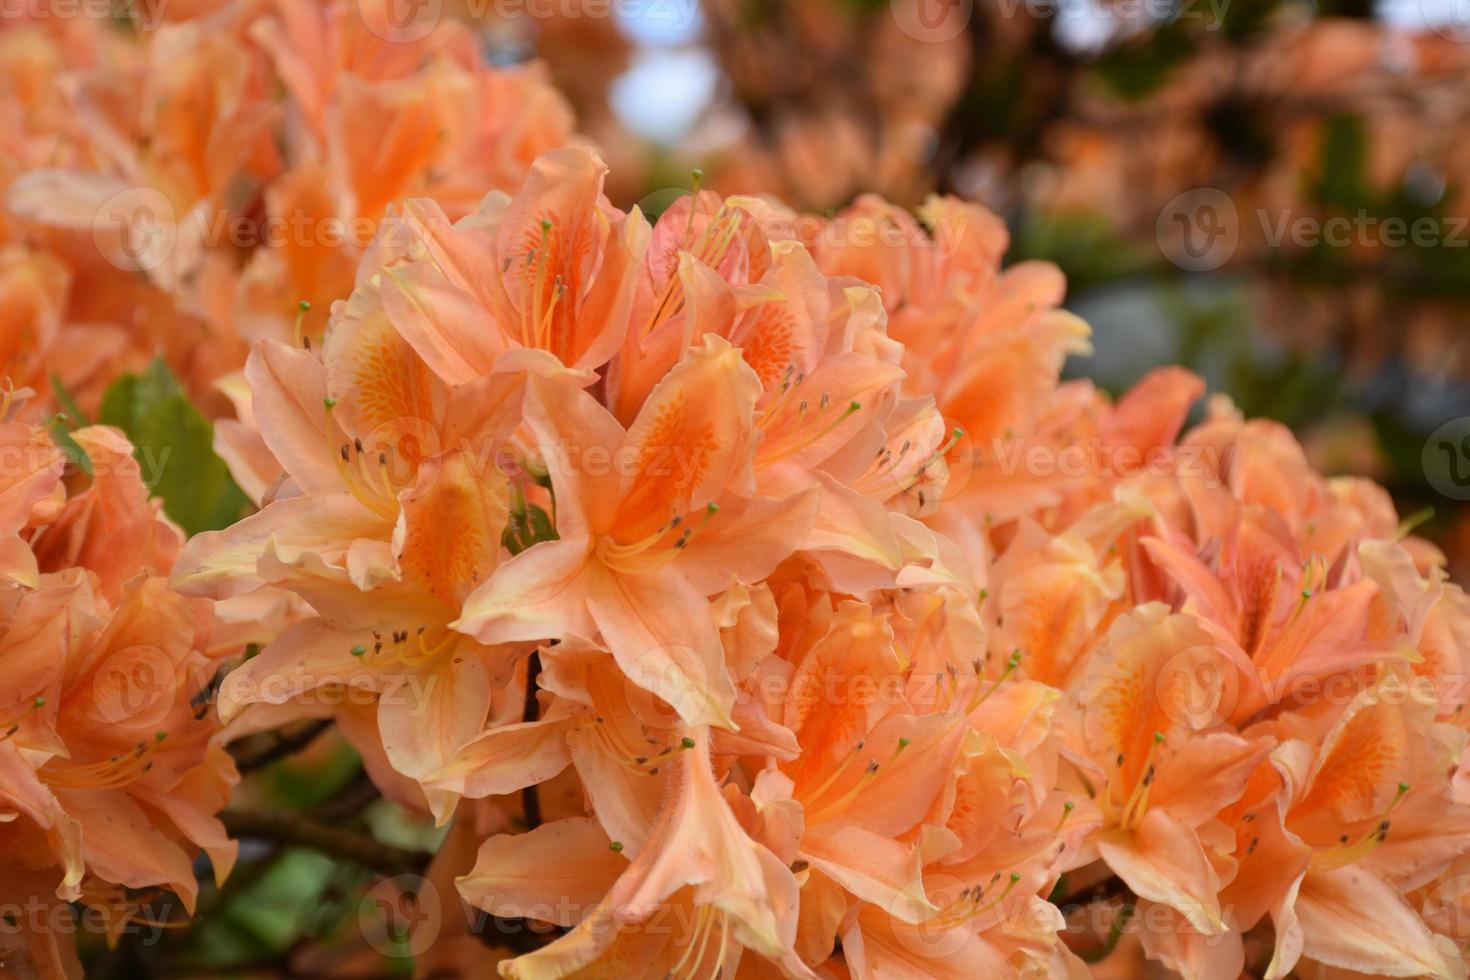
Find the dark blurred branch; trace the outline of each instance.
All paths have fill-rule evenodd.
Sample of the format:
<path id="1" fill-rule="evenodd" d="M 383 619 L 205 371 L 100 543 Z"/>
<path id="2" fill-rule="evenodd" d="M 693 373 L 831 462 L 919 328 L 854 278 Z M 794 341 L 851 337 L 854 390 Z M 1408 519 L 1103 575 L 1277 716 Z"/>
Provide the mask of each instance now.
<path id="1" fill-rule="evenodd" d="M 537 696 L 539 689 L 538 679 L 541 669 L 541 663 L 538 651 L 532 653 L 527 664 L 526 682 L 523 706 L 523 722 L 532 722 L 539 719 L 539 702 Z M 522 792 L 523 812 L 528 829 L 534 829 L 541 825 L 542 818 L 537 785 L 533 784 L 524 788 Z"/>
<path id="2" fill-rule="evenodd" d="M 267 766 L 307 747 L 333 723 L 331 718 L 311 722 L 290 733 L 274 733 L 272 743 L 254 753 L 234 752 L 237 767 L 242 774 Z"/>
<path id="3" fill-rule="evenodd" d="M 1116 875 L 1109 875 L 1062 898 L 1053 897 L 1052 902 L 1065 912 L 1068 908 L 1080 907 L 1097 902 L 1110 902 L 1133 899 L 1132 893 Z"/>
<path id="4" fill-rule="evenodd" d="M 267 810 L 226 810 L 220 816 L 230 836 L 254 839 L 283 845 L 304 847 L 388 876 L 419 873 L 427 865 L 430 855 L 385 845 L 361 833 L 322 823 L 298 812 Z"/>

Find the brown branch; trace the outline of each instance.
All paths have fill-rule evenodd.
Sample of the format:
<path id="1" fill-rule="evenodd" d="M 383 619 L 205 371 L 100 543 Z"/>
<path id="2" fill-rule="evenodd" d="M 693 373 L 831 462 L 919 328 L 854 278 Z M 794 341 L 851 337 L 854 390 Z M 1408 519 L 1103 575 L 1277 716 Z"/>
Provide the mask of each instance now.
<path id="1" fill-rule="evenodd" d="M 243 752 L 235 756 L 236 766 L 242 774 L 262 768 L 299 751 L 309 745 L 333 724 L 332 718 L 313 721 L 292 733 L 276 733 L 272 744 L 256 752 L 247 754 Z"/>
<path id="2" fill-rule="evenodd" d="M 538 679 L 542 667 L 538 651 L 532 653 L 527 663 L 525 694 L 523 705 L 523 722 L 533 722 L 539 720 L 539 703 L 537 696 L 539 690 Z M 523 813 L 528 830 L 533 830 L 542 824 L 542 818 L 537 785 L 533 784 L 522 789 Z"/>
<path id="3" fill-rule="evenodd" d="M 219 815 L 231 836 L 260 840 L 283 845 L 304 847 L 388 876 L 419 873 L 427 865 L 430 855 L 386 845 L 358 832 L 320 823 L 301 813 L 275 810 L 227 810 Z"/>
<path id="4" fill-rule="evenodd" d="M 1115 875 L 1109 875 L 1064 897 L 1053 902 L 1057 908 L 1064 911 L 1070 908 L 1080 908 L 1095 902 L 1134 901 L 1134 897 L 1130 889 Z"/>

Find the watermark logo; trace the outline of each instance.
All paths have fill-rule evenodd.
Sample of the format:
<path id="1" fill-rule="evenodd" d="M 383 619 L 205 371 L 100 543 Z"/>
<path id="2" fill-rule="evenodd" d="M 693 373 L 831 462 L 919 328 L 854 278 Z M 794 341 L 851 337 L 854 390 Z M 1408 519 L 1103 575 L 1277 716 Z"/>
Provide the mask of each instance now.
<path id="1" fill-rule="evenodd" d="M 1431 434 L 1423 448 L 1421 458 L 1424 472 L 1429 483 L 1440 494 L 1455 500 L 1470 500 L 1470 416 L 1463 416 L 1444 423 Z"/>
<path id="2" fill-rule="evenodd" d="M 380 881 L 365 894 L 359 906 L 359 926 L 367 943 L 384 956 L 405 958 L 421 956 L 431 948 L 438 937 L 443 922 L 443 909 L 436 887 L 428 880 L 416 875 L 400 875 Z"/>
<path id="3" fill-rule="evenodd" d="M 134 645 L 117 651 L 98 667 L 92 678 L 92 705 L 97 718 L 106 724 L 133 728 L 152 727 L 164 721 L 172 708 L 176 689 L 175 664 L 163 650 L 150 645 Z"/>
<path id="4" fill-rule="evenodd" d="M 148 272 L 160 268 L 173 253 L 177 235 L 175 212 L 170 202 L 161 192 L 149 187 L 133 187 L 117 193 L 105 202 L 94 217 L 92 230 L 94 242 L 103 258 L 118 268 L 130 271 Z"/>
<path id="5" fill-rule="evenodd" d="M 1379 214 L 1361 208 L 1351 212 L 1314 213 L 1287 208 L 1257 208 L 1242 218 L 1231 198 L 1217 188 L 1196 188 L 1178 195 L 1161 210 L 1156 223 L 1156 238 L 1162 254 L 1179 268 L 1195 272 L 1217 269 L 1233 258 L 1243 235 L 1249 235 L 1252 245 L 1275 250 L 1308 250 L 1321 248 L 1367 250 L 1418 248 L 1470 249 L 1470 218 L 1459 215 L 1424 215 L 1410 216 Z"/>
<path id="6" fill-rule="evenodd" d="M 974 11 L 973 0 L 891 0 L 890 9 L 895 22 L 904 33 L 916 40 L 928 43 L 943 43 L 954 39 L 964 32 L 971 21 Z"/>
<path id="7" fill-rule="evenodd" d="M 678 644 L 652 647 L 632 661 L 620 666 L 624 680 L 624 695 L 628 707 L 643 729 L 662 742 L 686 720 L 701 717 L 709 707 L 709 679 L 703 659 L 695 648 Z"/>
<path id="8" fill-rule="evenodd" d="M 355 7 L 360 18 L 369 31 L 388 43 L 403 44 L 415 43 L 428 36 L 438 25 L 443 15 L 442 0 L 356 0 Z"/>
<path id="9" fill-rule="evenodd" d="M 1161 211 L 1156 224 L 1156 237 L 1160 250 L 1171 263 L 1187 271 L 1198 272 L 1218 269 L 1233 256 L 1239 244 L 1240 228 L 1236 207 L 1228 195 L 1216 188 L 1196 188 L 1175 196 Z"/>
<path id="10" fill-rule="evenodd" d="M 1421 0 L 1420 11 L 1423 21 L 1435 33 L 1451 41 L 1464 42 L 1470 39 L 1470 0 Z"/>
<path id="11" fill-rule="evenodd" d="M 1200 731 L 1227 720 L 1232 716 L 1240 699 L 1240 680 L 1238 672 L 1223 656 L 1217 647 L 1198 644 L 1173 654 L 1160 670 L 1155 680 L 1155 701 L 1172 724 L 1189 731 Z"/>
<path id="12" fill-rule="evenodd" d="M 1422 915 L 1426 923 L 1437 932 L 1451 937 L 1463 937 L 1470 932 L 1470 875 L 1461 874 L 1443 880 L 1433 885 L 1423 899 Z"/>
<path id="13" fill-rule="evenodd" d="M 140 0 L 0 0 L 0 20 L 7 21 L 83 20 L 100 21 L 129 21 L 140 31 L 155 31 L 164 21 L 169 0 L 154 0 L 147 2 Z"/>

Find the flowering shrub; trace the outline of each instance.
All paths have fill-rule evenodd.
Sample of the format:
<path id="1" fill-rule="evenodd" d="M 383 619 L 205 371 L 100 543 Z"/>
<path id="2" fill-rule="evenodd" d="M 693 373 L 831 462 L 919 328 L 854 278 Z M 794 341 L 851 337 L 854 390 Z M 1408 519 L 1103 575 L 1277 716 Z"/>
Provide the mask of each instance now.
<path id="1" fill-rule="evenodd" d="M 169 892 L 193 913 L 199 850 L 223 880 L 243 839 L 270 838 L 270 829 L 224 810 L 239 776 L 227 747 L 266 732 L 339 730 L 380 795 L 442 829 L 419 884 L 449 921 L 461 898 L 497 925 L 408 945 L 420 969 L 533 978 L 573 976 L 906 978 L 1030 976 L 1466 976 L 1470 794 L 1461 775 L 1470 605 L 1376 485 L 1315 475 L 1289 430 L 1241 417 L 1221 395 L 1186 429 L 1203 382 L 1164 368 L 1115 400 L 1060 371 L 1088 348 L 1088 326 L 1062 309 L 1063 278 L 1044 262 L 1002 266 L 1007 230 L 980 206 L 936 197 L 914 214 L 867 196 L 827 219 L 695 187 L 653 219 L 604 196 L 605 164 L 526 101 L 556 101 L 537 79 L 478 66 L 456 21 L 413 44 L 385 41 L 350 8 L 282 2 L 165 26 L 144 43 L 23 26 L 2 36 L 36 65 L 83 59 L 76 92 L 129 117 L 46 133 L 10 180 L 5 405 L 0 426 L 0 863 L 5 870 L 4 968 L 57 977 L 79 971 L 59 902 L 101 911 L 113 939 Z M 149 496 L 149 445 L 208 455 L 187 439 L 209 430 L 158 369 L 113 380 L 124 360 L 89 365 L 111 383 L 77 406 L 67 335 L 80 327 L 136 352 L 152 330 L 223 371 L 250 341 L 213 440 L 254 507 L 197 513 L 188 539 Z M 174 217 L 163 253 L 131 251 L 121 270 L 77 244 L 78 215 L 128 188 L 163 194 Z M 356 234 L 333 244 L 199 239 L 198 214 L 365 217 Z M 170 95 L 124 110 L 104 93 L 133 84 Z M 117 427 L 78 424 L 84 410 L 150 436 L 134 447 Z M 302 838 L 371 866 L 326 830 Z"/>

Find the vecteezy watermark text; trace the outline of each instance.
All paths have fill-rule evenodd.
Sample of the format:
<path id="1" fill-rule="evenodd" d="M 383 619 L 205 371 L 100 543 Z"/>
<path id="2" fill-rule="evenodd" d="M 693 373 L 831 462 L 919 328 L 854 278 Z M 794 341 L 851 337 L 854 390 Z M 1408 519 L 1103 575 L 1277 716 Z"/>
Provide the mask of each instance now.
<path id="1" fill-rule="evenodd" d="M 1244 220 L 1231 197 L 1220 189 L 1205 187 L 1185 191 L 1166 203 L 1156 221 L 1156 239 L 1162 253 L 1171 263 L 1188 271 L 1210 271 L 1221 267 L 1232 258 L 1244 240 L 1268 249 L 1376 249 L 1429 248 L 1460 249 L 1470 247 L 1470 217 L 1455 215 L 1382 216 L 1361 208 L 1350 213 L 1314 213 L 1289 207 L 1277 209 L 1258 207 L 1249 215 L 1254 220 Z"/>

